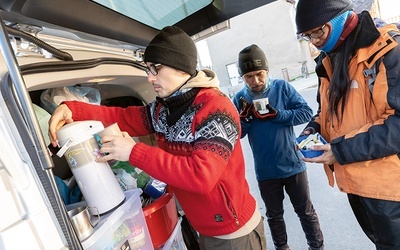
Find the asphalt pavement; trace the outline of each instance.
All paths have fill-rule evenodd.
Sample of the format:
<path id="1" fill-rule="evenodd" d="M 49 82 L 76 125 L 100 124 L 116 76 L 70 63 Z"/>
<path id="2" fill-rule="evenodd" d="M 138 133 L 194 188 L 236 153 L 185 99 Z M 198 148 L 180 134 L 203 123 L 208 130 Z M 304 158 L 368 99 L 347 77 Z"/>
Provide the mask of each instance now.
<path id="1" fill-rule="evenodd" d="M 323 169 L 322 164 L 311 163 L 307 163 L 307 170 L 312 201 L 318 215 L 325 242 L 325 250 L 371 250 L 376 249 L 362 231 L 355 218 L 348 203 L 346 194 L 339 191 L 336 186 L 333 188 L 329 185 Z M 294 211 L 289 199 L 286 194 L 284 201 L 285 212 L 284 216 L 286 224 L 288 236 L 288 244 L 292 250 L 307 250 L 308 246 L 298 218 Z M 246 137 L 241 140 L 246 163 L 246 176 L 252 193 L 256 198 L 261 213 L 265 216 L 265 206 L 260 196 L 254 171 L 253 158 L 251 150 Z M 295 87 L 308 103 L 315 113 L 317 105 L 315 100 L 316 94 L 317 78 L 314 73 L 307 78 L 300 78 L 290 82 Z M 272 240 L 269 228 L 266 220 L 264 220 L 265 231 L 267 238 L 267 250 L 275 250 Z M 305 125 L 295 126 L 295 133 L 298 135 Z"/>
<path id="2" fill-rule="evenodd" d="M 315 73 L 311 74 L 306 78 L 299 77 L 289 82 L 299 91 L 306 89 L 312 88 L 317 86 L 318 82 L 317 76 Z"/>

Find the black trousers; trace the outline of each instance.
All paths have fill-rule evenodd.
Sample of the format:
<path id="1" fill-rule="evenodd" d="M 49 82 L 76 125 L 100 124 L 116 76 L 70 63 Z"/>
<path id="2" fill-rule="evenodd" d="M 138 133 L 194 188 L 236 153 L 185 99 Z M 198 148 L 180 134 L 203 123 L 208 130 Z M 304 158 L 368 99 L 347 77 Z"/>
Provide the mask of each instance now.
<path id="1" fill-rule="evenodd" d="M 323 235 L 320 227 L 319 220 L 310 198 L 309 188 L 307 176 L 307 172 L 303 170 L 303 172 L 287 178 L 259 181 L 258 183 L 261 195 L 266 207 L 266 215 L 274 244 L 276 249 L 289 249 L 287 242 L 287 235 L 285 222 L 283 217 L 284 213 L 283 201 L 284 197 L 284 190 L 286 191 L 294 208 L 295 213 L 298 215 L 302 228 L 304 232 L 310 249 L 323 249 Z"/>
<path id="2" fill-rule="evenodd" d="M 400 250 L 400 202 L 390 201 L 377 199 L 367 198 L 352 194 L 348 194 L 348 198 L 352 209 L 359 224 L 366 235 L 375 245 L 377 250 Z"/>

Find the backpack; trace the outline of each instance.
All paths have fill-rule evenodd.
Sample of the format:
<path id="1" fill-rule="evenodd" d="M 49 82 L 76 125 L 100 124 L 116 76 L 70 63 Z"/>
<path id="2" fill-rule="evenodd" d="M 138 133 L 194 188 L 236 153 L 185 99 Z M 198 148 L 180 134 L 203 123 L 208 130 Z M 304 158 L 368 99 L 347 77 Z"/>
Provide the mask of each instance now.
<path id="1" fill-rule="evenodd" d="M 364 75 L 365 78 L 366 76 L 366 79 L 369 75 L 370 77 L 368 80 L 368 81 L 369 88 L 372 94 L 373 89 L 377 74 L 378 74 L 380 64 L 383 58 L 381 57 L 379 58 L 378 58 L 372 67 L 363 71 Z M 397 36 L 400 36 L 400 32 L 398 31 L 390 31 L 389 33 L 391 36 L 393 38 Z M 400 43 L 399 41 L 399 45 L 400 47 Z M 371 59 L 373 57 L 372 55 Z"/>

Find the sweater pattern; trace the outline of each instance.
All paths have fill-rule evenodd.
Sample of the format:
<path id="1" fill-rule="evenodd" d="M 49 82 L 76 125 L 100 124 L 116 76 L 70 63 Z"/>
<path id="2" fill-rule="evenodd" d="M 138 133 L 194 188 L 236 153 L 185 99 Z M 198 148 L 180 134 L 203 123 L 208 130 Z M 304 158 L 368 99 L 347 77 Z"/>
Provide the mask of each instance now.
<path id="1" fill-rule="evenodd" d="M 227 161 L 239 136 L 238 134 L 239 128 L 232 118 L 225 112 L 218 110 L 208 114 L 208 116 L 204 117 L 200 123 L 196 125 L 194 133 L 192 126 L 193 120 L 198 111 L 204 104 L 192 104 L 176 123 L 169 127 L 167 120 L 169 110 L 163 105 L 158 105 L 154 102 L 152 108 L 153 112 L 158 113 L 158 119 L 153 119 L 153 125 L 158 138 L 169 145 L 171 147 L 171 151 L 175 151 L 179 148 L 187 153 L 193 151 L 193 146 L 192 144 L 195 140 L 197 143 L 195 149 L 203 149 L 217 154 Z"/>

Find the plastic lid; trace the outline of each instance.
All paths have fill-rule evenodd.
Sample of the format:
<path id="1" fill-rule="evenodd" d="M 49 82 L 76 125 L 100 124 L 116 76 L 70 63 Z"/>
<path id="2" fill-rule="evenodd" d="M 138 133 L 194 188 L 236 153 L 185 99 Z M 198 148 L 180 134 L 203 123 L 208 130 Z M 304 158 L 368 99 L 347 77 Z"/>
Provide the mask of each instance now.
<path id="1" fill-rule="evenodd" d="M 71 147 L 78 144 L 91 138 L 92 138 L 93 134 L 97 133 L 105 128 L 100 121 L 89 120 L 87 121 L 80 121 L 71 123 L 64 125 L 61 129 L 57 131 L 57 135 L 59 142 L 59 146 L 61 147 L 68 141 L 72 140 Z"/>

